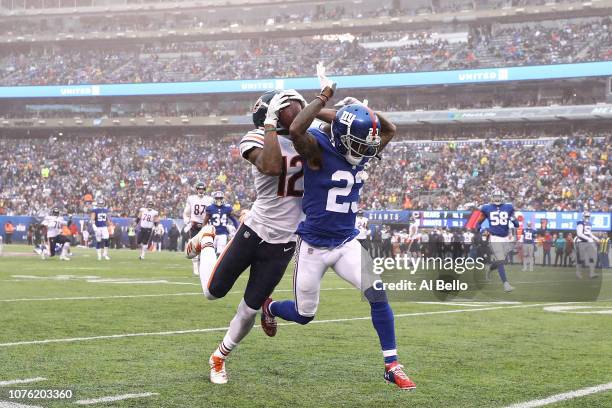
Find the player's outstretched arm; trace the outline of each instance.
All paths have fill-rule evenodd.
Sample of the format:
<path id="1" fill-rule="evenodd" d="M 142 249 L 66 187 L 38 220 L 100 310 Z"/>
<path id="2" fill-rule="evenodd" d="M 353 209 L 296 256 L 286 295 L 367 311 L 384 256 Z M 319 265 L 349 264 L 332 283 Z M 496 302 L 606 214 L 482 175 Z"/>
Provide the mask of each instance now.
<path id="1" fill-rule="evenodd" d="M 378 152 L 380 153 L 396 134 L 396 126 L 389 120 L 380 112 L 375 112 L 381 124 L 381 143 Z"/>
<path id="2" fill-rule="evenodd" d="M 281 174 L 283 161 L 280 146 L 276 129 L 277 129 L 279 117 L 278 117 L 280 110 L 289 105 L 288 96 L 280 92 L 274 96 L 269 103 L 266 116 L 264 123 L 264 145 L 262 149 L 258 148 L 251 149 L 246 158 L 262 173 L 269 176 L 277 176 Z"/>

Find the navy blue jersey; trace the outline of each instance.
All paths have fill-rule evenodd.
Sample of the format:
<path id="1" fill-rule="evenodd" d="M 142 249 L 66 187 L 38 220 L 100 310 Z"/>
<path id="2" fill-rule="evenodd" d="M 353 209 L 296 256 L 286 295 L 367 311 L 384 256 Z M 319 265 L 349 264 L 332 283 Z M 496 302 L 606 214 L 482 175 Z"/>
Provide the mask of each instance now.
<path id="1" fill-rule="evenodd" d="M 536 230 L 532 228 L 527 228 L 523 230 L 523 243 L 532 244 L 535 242 L 536 232 Z"/>
<path id="2" fill-rule="evenodd" d="M 235 224 L 235 220 L 231 217 L 232 209 L 230 205 L 226 204 L 219 206 L 217 204 L 213 204 L 206 207 L 206 212 L 210 217 L 210 222 L 215 228 L 217 235 L 225 235 L 229 234 L 227 227 L 229 221 Z"/>
<path id="3" fill-rule="evenodd" d="M 302 204 L 306 219 L 298 225 L 297 233 L 303 240 L 314 246 L 330 248 L 336 247 L 356 237 L 359 232 L 355 227 L 358 208 L 358 202 L 363 183 L 360 176 L 365 160 L 360 165 L 354 166 L 348 163 L 344 157 L 336 150 L 328 136 L 317 128 L 311 128 L 307 131 L 315 137 L 322 151 L 322 161 L 321 168 L 317 170 L 311 169 L 307 163 L 303 163 L 304 175 L 304 194 Z"/>
<path id="4" fill-rule="evenodd" d="M 92 211 L 94 215 L 94 222 L 96 227 L 107 227 L 108 215 L 108 211 L 110 211 L 106 208 L 96 208 Z"/>
<path id="5" fill-rule="evenodd" d="M 489 222 L 489 231 L 491 235 L 502 237 L 507 237 L 509 234 L 509 227 L 511 222 L 517 228 L 519 224 L 514 215 L 514 208 L 512 204 L 495 204 L 494 203 L 483 205 L 480 211 L 485 219 L 486 218 Z"/>

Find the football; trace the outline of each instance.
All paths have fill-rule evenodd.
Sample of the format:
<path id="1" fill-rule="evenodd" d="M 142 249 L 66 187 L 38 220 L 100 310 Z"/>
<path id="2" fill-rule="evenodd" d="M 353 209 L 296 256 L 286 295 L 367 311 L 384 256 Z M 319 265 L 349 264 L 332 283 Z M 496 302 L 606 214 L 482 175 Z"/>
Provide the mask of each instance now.
<path id="1" fill-rule="evenodd" d="M 282 109 L 279 113 L 279 121 L 280 125 L 286 129 L 288 129 L 295 118 L 302 109 L 302 106 L 300 102 L 296 100 L 289 100 L 289 105 Z"/>

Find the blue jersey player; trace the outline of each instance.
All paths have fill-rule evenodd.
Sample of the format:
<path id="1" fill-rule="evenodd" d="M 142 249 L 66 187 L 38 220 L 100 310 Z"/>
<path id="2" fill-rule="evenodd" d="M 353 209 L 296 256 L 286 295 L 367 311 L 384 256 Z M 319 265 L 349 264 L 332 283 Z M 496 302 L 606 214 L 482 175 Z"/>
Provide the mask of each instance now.
<path id="1" fill-rule="evenodd" d="M 522 231 L 522 245 L 523 267 L 522 271 L 524 272 L 528 271 L 533 272 L 534 264 L 534 253 L 535 245 L 536 231 L 533 227 L 533 222 L 529 221 L 526 228 Z"/>
<path id="2" fill-rule="evenodd" d="M 96 241 L 97 256 L 98 260 L 104 259 L 110 261 L 110 257 L 108 256 L 109 238 L 108 222 L 110 220 L 108 215 L 109 211 L 106 207 L 103 199 L 99 198 L 96 203 L 96 208 L 93 209 L 91 213 L 91 221 Z"/>
<path id="3" fill-rule="evenodd" d="M 508 203 L 504 203 L 504 193 L 500 190 L 494 190 L 492 199 L 492 203 L 482 206 L 480 210 L 481 215 L 477 224 L 477 230 L 485 219 L 489 221 L 489 225 L 488 229 L 491 252 L 491 269 L 497 269 L 504 286 L 504 291 L 509 292 L 514 289 L 510 284 L 507 279 L 505 271 L 505 263 L 506 257 L 511 247 L 511 241 L 510 224 L 517 228 L 519 224 L 515 217 L 515 211 L 513 205 Z"/>
<path id="4" fill-rule="evenodd" d="M 396 384 L 402 389 L 415 389 L 415 385 L 406 375 L 398 361 L 394 325 L 394 316 L 384 291 L 377 291 L 370 285 L 362 285 L 361 266 L 362 247 L 356 239 L 359 231 L 355 227 L 358 202 L 364 179 L 364 164 L 382 150 L 395 134 L 395 126 L 381 115 L 360 103 L 349 104 L 338 111 L 330 125 L 324 124 L 319 127 L 308 128 L 333 93 L 335 85 L 322 74 L 322 93 L 302 110 L 291 125 L 290 133 L 294 146 L 304 160 L 304 186 L 303 207 L 306 217 L 299 225 L 297 230 L 296 263 L 294 271 L 294 300 L 278 301 L 267 300 L 262 307 L 262 328 L 275 323 L 274 316 L 304 325 L 313 320 L 319 301 L 320 283 L 326 270 L 330 267 L 342 278 L 364 293 L 370 304 L 372 321 L 379 337 L 385 364 L 385 380 Z"/>
<path id="5" fill-rule="evenodd" d="M 227 244 L 230 233 L 229 227 L 234 229 L 237 227 L 238 223 L 232 213 L 232 207 L 224 202 L 224 194 L 220 190 L 213 193 L 214 204 L 209 205 L 206 209 L 206 214 L 203 223 L 205 225 L 210 222 L 215 228 L 215 234 L 214 245 L 216 254 L 219 255 L 223 250 Z"/>

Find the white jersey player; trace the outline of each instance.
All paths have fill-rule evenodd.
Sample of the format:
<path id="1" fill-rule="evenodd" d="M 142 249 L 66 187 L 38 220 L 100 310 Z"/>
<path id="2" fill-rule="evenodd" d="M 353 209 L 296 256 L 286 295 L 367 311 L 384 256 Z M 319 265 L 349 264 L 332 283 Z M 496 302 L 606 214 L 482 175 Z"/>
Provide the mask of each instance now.
<path id="1" fill-rule="evenodd" d="M 599 240 L 592 232 L 592 226 L 590 222 L 590 212 L 586 211 L 583 214 L 583 220 L 577 223 L 576 234 L 576 246 L 578 257 L 576 265 L 576 274 L 579 279 L 582 279 L 582 274 L 580 268 L 581 263 L 589 267 L 589 278 L 595 278 L 599 275 L 595 273 L 595 269 L 597 257 L 597 244 Z"/>
<path id="2" fill-rule="evenodd" d="M 251 163 L 257 197 L 250 210 L 244 217 L 234 236 L 220 255 L 212 270 L 204 270 L 204 248 L 201 257 L 200 277 L 205 295 L 209 300 L 223 297 L 228 293 L 240 275 L 248 268 L 250 274 L 243 298 L 223 340 L 209 359 L 211 383 L 226 383 L 225 359 L 231 351 L 251 330 L 257 313 L 281 279 L 294 253 L 296 237 L 295 232 L 298 224 L 303 218 L 302 207 L 303 183 L 302 160 L 286 135 L 287 129 L 278 127 L 278 111 L 289 104 L 289 96 L 281 91 L 268 91 L 259 98 L 253 109 L 253 121 L 257 128 L 247 133 L 240 142 L 240 152 L 242 157 Z M 199 235 L 190 241 L 187 247 L 188 251 L 194 247 L 212 245 L 209 237 L 199 240 L 199 236 L 209 233 L 203 228 Z M 292 94 L 291 99 L 303 100 Z M 275 334 L 275 325 L 270 334 Z"/>
<path id="3" fill-rule="evenodd" d="M 369 230 L 368 225 L 369 219 L 363 215 L 363 211 L 359 210 L 356 217 L 356 223 L 355 228 L 357 228 L 359 232 L 356 238 L 361 244 L 364 248 L 369 249 L 369 236 L 371 235 L 371 231 Z"/>
<path id="4" fill-rule="evenodd" d="M 420 214 L 419 212 L 413 212 L 411 218 L 412 219 L 409 227 L 408 236 L 408 252 L 411 253 L 419 250 L 418 249 L 420 238 L 419 230 Z"/>
<path id="5" fill-rule="evenodd" d="M 196 194 L 188 196 L 183 213 L 184 228 L 185 232 L 189 232 L 189 237 L 192 238 L 198 234 L 201 230 L 206 212 L 206 208 L 213 203 L 212 197 L 205 194 L 206 190 L 204 182 L 198 181 L 195 186 Z M 193 274 L 197 276 L 199 273 L 199 256 L 192 258 Z"/>
<path id="6" fill-rule="evenodd" d="M 68 239 L 62 235 L 63 227 L 67 225 L 66 220 L 61 216 L 58 208 L 53 208 L 52 213 L 44 218 L 42 224 L 47 228 L 47 237 L 49 248 L 49 256 L 55 256 L 56 250 L 56 245 L 62 248 L 61 249 L 60 260 L 71 260 L 67 255 L 70 247 L 70 243 Z M 43 250 L 43 260 L 45 254 Z"/>
<path id="7" fill-rule="evenodd" d="M 140 230 L 138 236 L 138 242 L 141 246 L 140 259 L 144 260 L 146 251 L 148 247 L 151 242 L 152 230 L 155 225 L 159 222 L 159 218 L 158 211 L 153 209 L 153 205 L 152 201 L 147 202 L 147 206 L 140 209 L 138 218 Z"/>

